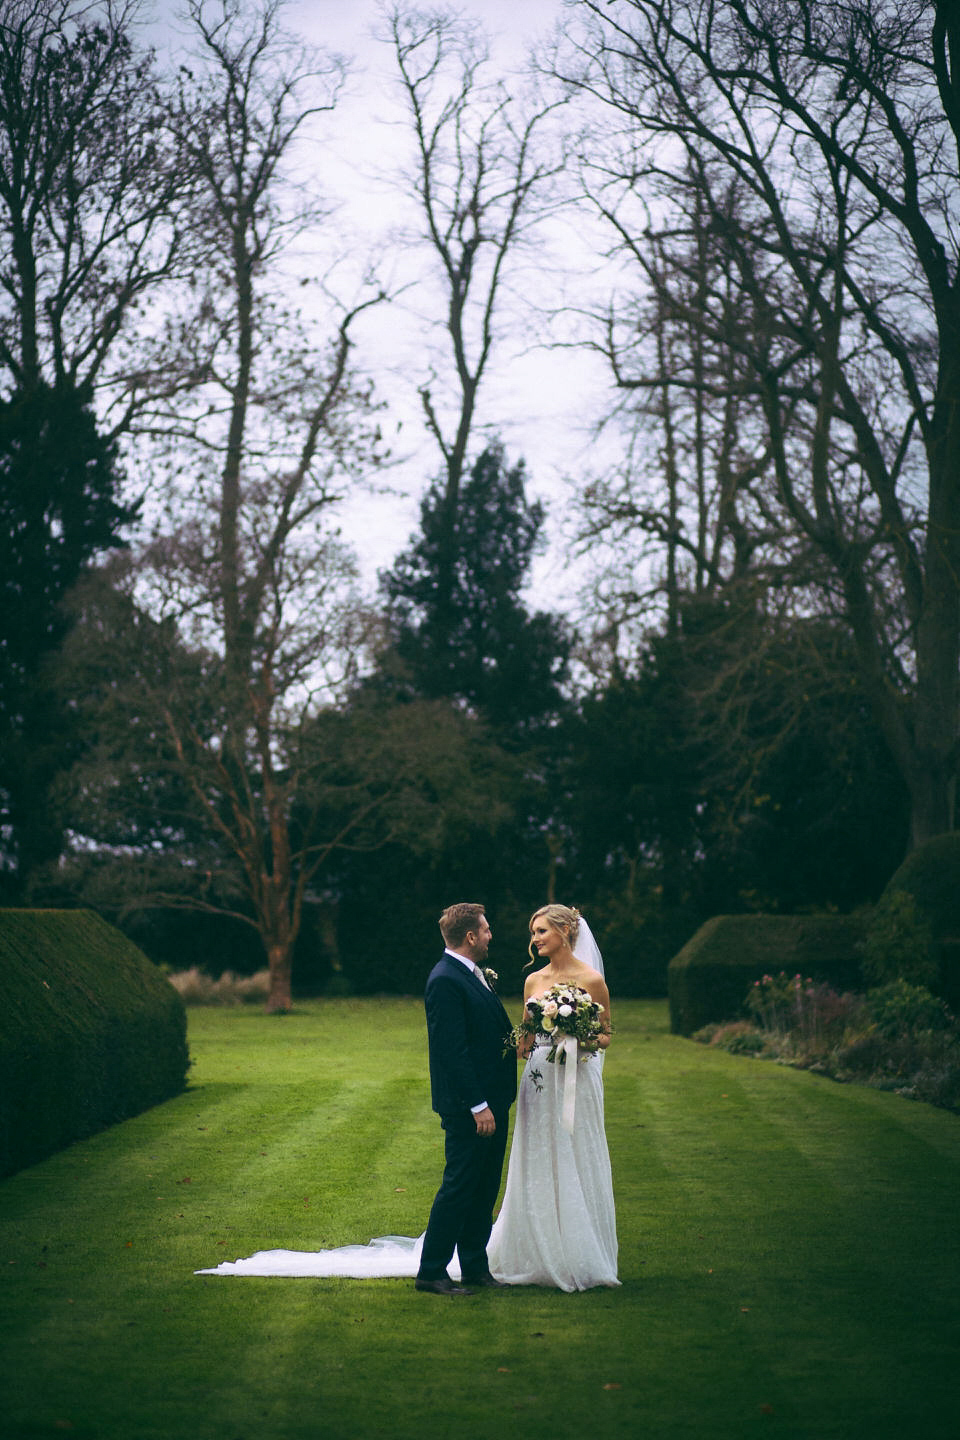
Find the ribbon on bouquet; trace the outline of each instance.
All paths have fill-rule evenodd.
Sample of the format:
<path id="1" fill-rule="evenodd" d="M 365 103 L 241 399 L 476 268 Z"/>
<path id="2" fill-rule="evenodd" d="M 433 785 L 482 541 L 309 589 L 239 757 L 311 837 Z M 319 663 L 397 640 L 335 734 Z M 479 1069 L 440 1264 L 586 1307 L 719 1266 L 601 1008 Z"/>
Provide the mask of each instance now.
<path id="1" fill-rule="evenodd" d="M 559 1065 L 563 1056 L 563 1097 L 561 1115 L 561 1125 L 567 1133 L 572 1135 L 574 1127 L 576 1085 L 578 1065 L 578 1044 L 576 1038 L 570 1035 L 557 1039 L 555 1063 Z"/>

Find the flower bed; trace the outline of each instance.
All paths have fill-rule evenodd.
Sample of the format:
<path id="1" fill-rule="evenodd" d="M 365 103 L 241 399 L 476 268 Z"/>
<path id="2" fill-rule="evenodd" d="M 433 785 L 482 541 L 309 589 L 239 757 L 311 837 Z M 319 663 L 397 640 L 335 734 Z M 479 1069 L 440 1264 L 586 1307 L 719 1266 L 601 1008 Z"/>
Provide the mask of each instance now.
<path id="1" fill-rule="evenodd" d="M 948 1109 L 960 1111 L 960 1024 L 943 1002 L 924 987 L 897 980 L 862 994 L 839 991 L 802 975 L 765 974 L 750 987 L 745 1004 L 750 1020 L 707 1025 L 695 1032 L 692 1039 L 735 1053 L 770 1059 L 820 1073 L 836 1080 L 866 1084 Z"/>

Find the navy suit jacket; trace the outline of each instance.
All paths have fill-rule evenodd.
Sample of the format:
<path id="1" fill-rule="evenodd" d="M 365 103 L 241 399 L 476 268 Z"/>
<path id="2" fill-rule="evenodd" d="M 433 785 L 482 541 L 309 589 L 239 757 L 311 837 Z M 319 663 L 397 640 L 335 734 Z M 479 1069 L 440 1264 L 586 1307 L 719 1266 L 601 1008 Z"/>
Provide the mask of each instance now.
<path id="1" fill-rule="evenodd" d="M 495 1111 L 506 1111 L 517 1094 L 517 1059 L 515 1050 L 503 1051 L 512 1026 L 500 999 L 458 960 L 445 955 L 429 974 L 425 994 L 431 1087 L 433 1109 L 442 1116 L 468 1110 L 484 1101 Z"/>

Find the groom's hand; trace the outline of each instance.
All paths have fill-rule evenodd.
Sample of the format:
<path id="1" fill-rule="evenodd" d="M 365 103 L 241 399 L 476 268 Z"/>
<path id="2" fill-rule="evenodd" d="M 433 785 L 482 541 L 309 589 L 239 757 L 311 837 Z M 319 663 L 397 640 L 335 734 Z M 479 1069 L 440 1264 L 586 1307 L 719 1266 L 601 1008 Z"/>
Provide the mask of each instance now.
<path id="1" fill-rule="evenodd" d="M 474 1117 L 478 1135 L 483 1136 L 488 1136 L 494 1134 L 496 1129 L 496 1124 L 494 1115 L 491 1108 L 487 1107 L 474 1113 Z"/>

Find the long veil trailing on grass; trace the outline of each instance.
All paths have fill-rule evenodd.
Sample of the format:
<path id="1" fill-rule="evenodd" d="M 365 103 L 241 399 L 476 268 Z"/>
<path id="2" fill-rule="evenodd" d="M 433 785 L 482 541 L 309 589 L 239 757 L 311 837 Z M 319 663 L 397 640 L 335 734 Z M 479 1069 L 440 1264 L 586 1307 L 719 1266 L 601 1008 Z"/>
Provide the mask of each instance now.
<path id="1" fill-rule="evenodd" d="M 385 1236 L 371 1240 L 367 1245 L 357 1244 L 313 1252 L 282 1250 L 261 1251 L 249 1257 L 194 1272 L 201 1274 L 323 1278 L 328 1277 L 367 1278 L 414 1277 L 418 1273 L 423 1235 L 419 1237 Z M 455 1258 L 449 1269 L 453 1278 L 460 1278 Z"/>

